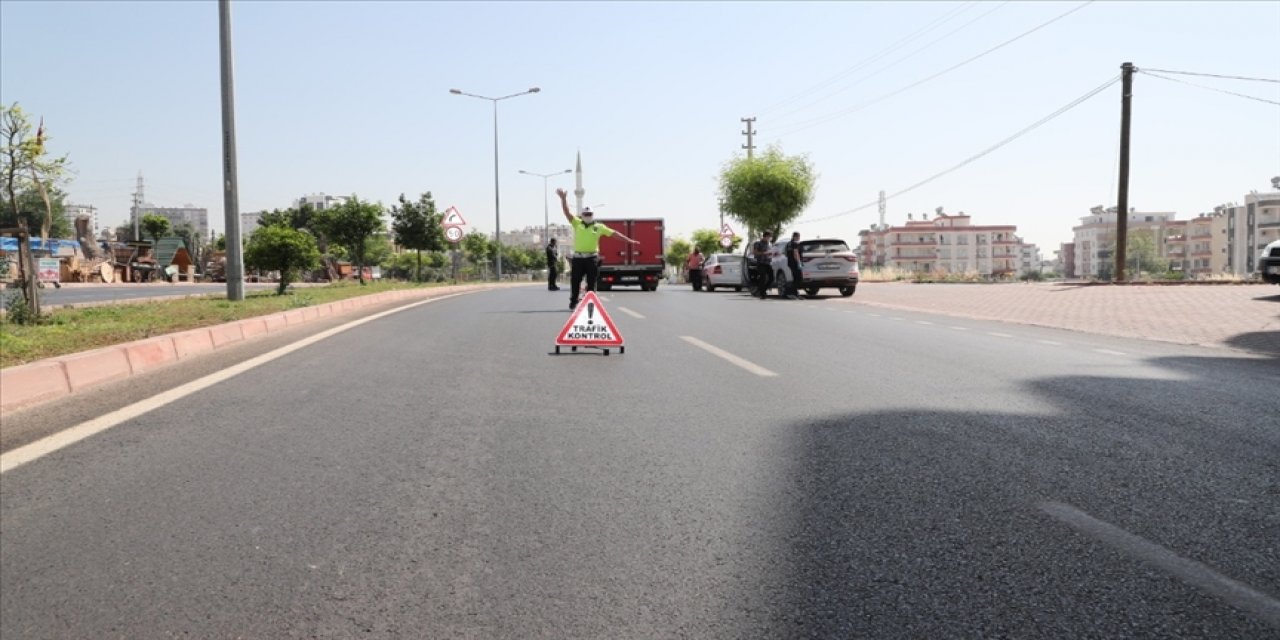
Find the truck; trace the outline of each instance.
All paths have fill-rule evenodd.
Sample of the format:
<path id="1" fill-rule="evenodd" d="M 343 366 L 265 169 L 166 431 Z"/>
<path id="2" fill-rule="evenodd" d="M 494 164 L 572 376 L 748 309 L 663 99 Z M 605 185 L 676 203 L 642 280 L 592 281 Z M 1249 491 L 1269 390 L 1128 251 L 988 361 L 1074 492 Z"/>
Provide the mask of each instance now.
<path id="1" fill-rule="evenodd" d="M 645 218 L 641 219 L 627 219 L 597 220 L 615 231 L 637 241 L 637 244 L 629 244 L 616 237 L 601 237 L 600 242 L 600 261 L 597 289 L 607 291 L 616 286 L 638 286 L 644 291 L 656 291 L 665 268 L 664 255 L 664 223 L 662 218 Z"/>

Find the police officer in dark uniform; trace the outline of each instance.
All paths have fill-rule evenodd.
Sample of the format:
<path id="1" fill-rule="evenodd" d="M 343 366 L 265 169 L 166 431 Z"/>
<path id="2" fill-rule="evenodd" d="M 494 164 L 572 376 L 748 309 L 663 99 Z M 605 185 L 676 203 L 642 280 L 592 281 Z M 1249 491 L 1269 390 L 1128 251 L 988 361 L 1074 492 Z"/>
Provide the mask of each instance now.
<path id="1" fill-rule="evenodd" d="M 552 291 L 559 290 L 557 282 L 559 259 L 556 240 L 553 236 L 549 241 L 545 249 L 548 274 L 548 289 Z"/>
<path id="2" fill-rule="evenodd" d="M 789 297 L 797 300 L 803 283 L 800 236 L 799 232 L 793 232 L 790 242 L 786 245 L 786 254 L 787 262 L 791 277 L 790 284 Z"/>

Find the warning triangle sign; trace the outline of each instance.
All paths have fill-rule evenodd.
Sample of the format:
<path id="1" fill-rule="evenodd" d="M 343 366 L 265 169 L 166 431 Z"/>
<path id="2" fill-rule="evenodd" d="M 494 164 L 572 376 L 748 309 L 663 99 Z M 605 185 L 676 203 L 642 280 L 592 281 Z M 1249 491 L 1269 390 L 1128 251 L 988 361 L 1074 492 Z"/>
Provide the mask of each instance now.
<path id="1" fill-rule="evenodd" d="M 565 346 L 623 346 L 623 339 L 594 291 L 588 291 L 562 329 L 556 340 L 556 345 Z"/>
<path id="2" fill-rule="evenodd" d="M 460 213 L 455 207 L 451 206 L 446 211 L 442 223 L 445 226 L 463 226 L 467 224 Z"/>
<path id="3" fill-rule="evenodd" d="M 724 236 L 733 237 L 735 235 L 732 229 L 728 223 L 724 223 L 721 228 L 720 236 Z"/>

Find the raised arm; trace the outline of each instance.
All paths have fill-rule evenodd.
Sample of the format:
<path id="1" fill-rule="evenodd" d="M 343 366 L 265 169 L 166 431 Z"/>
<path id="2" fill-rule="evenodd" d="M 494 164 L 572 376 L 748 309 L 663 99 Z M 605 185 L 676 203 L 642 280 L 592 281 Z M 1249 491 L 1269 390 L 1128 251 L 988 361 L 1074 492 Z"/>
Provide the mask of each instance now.
<path id="1" fill-rule="evenodd" d="M 563 213 L 567 221 L 571 224 L 573 223 L 574 217 L 571 213 L 567 201 L 567 191 L 562 188 L 557 188 L 556 193 L 560 199 Z"/>

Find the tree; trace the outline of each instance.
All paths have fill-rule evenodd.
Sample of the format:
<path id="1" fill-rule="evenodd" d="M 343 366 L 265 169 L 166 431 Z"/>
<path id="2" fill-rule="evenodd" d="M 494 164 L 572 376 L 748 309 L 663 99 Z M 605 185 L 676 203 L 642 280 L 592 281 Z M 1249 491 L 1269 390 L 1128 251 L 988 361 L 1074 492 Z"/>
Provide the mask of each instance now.
<path id="1" fill-rule="evenodd" d="M 7 207 L 14 213 L 19 231 L 19 257 L 23 274 L 23 290 L 26 312 L 13 316 L 38 321 L 41 317 L 38 282 L 34 258 L 30 250 L 30 224 L 20 215 L 22 211 L 18 193 L 31 189 L 38 193 L 43 201 L 45 214 L 41 228 L 41 240 L 47 242 L 53 222 L 53 208 L 48 193 L 66 173 L 66 157 L 48 158 L 45 148 L 46 138 L 42 120 L 33 139 L 30 134 L 32 126 L 16 102 L 9 106 L 0 105 L 0 209 Z"/>
<path id="2" fill-rule="evenodd" d="M 354 193 L 350 199 L 332 208 L 316 212 L 311 223 L 328 241 L 340 245 L 348 251 L 354 262 L 360 284 L 364 286 L 363 269 L 365 264 L 366 240 L 384 228 L 381 216 L 383 209 L 380 204 L 360 201 Z"/>
<path id="3" fill-rule="evenodd" d="M 20 226 L 20 218 L 30 230 L 43 226 L 45 216 L 42 212 L 45 208 L 43 197 L 37 189 L 28 188 L 17 193 L 17 211 L 6 198 L 0 200 L 0 228 L 14 228 Z M 52 214 L 47 236 L 54 238 L 75 238 L 75 233 L 65 215 L 65 192 L 55 187 L 50 186 L 47 191 Z"/>
<path id="4" fill-rule="evenodd" d="M 392 228 L 397 244 L 407 249 L 414 250 L 417 255 L 417 266 L 414 280 L 421 282 L 422 251 L 438 251 L 443 249 L 445 240 L 441 223 L 442 214 L 437 213 L 436 208 L 431 192 L 426 192 L 420 195 L 417 202 L 409 202 L 402 193 L 399 197 L 399 205 L 391 207 Z"/>
<path id="5" fill-rule="evenodd" d="M 719 189 L 724 211 L 747 226 L 752 234 L 769 229 L 777 236 L 785 224 L 796 218 L 812 199 L 816 175 L 806 156 L 785 156 L 777 145 L 771 145 L 759 156 L 751 159 L 737 158 L 727 163 L 721 173 Z"/>
<path id="6" fill-rule="evenodd" d="M 667 264 L 677 269 L 683 269 L 685 263 L 692 251 L 692 245 L 687 241 L 683 239 L 674 239 L 669 246 L 665 254 L 665 260 Z"/>
<path id="7" fill-rule="evenodd" d="M 152 238 L 156 246 L 161 238 L 167 235 L 171 228 L 171 224 L 169 220 L 162 216 L 154 214 L 145 214 L 140 222 L 140 226 L 146 234 Z"/>
<path id="8" fill-rule="evenodd" d="M 320 255 L 314 238 L 308 233 L 293 229 L 285 225 L 258 227 L 250 237 L 244 256 L 245 264 L 250 267 L 270 271 L 278 271 L 281 277 L 276 295 L 283 295 L 288 285 L 298 279 L 300 272 L 317 268 L 319 264 Z"/>
<path id="9" fill-rule="evenodd" d="M 731 246 L 727 249 L 720 246 L 720 238 L 718 230 L 706 229 L 698 229 L 693 232 L 692 237 L 692 244 L 696 247 L 705 255 L 710 255 L 714 253 L 727 252 L 735 252 L 742 243 L 742 237 L 738 236 L 733 236 Z"/>
<path id="10" fill-rule="evenodd" d="M 464 236 L 460 244 L 467 259 L 476 265 L 487 265 L 494 255 L 493 241 L 486 235 L 477 230 L 473 230 Z"/>

